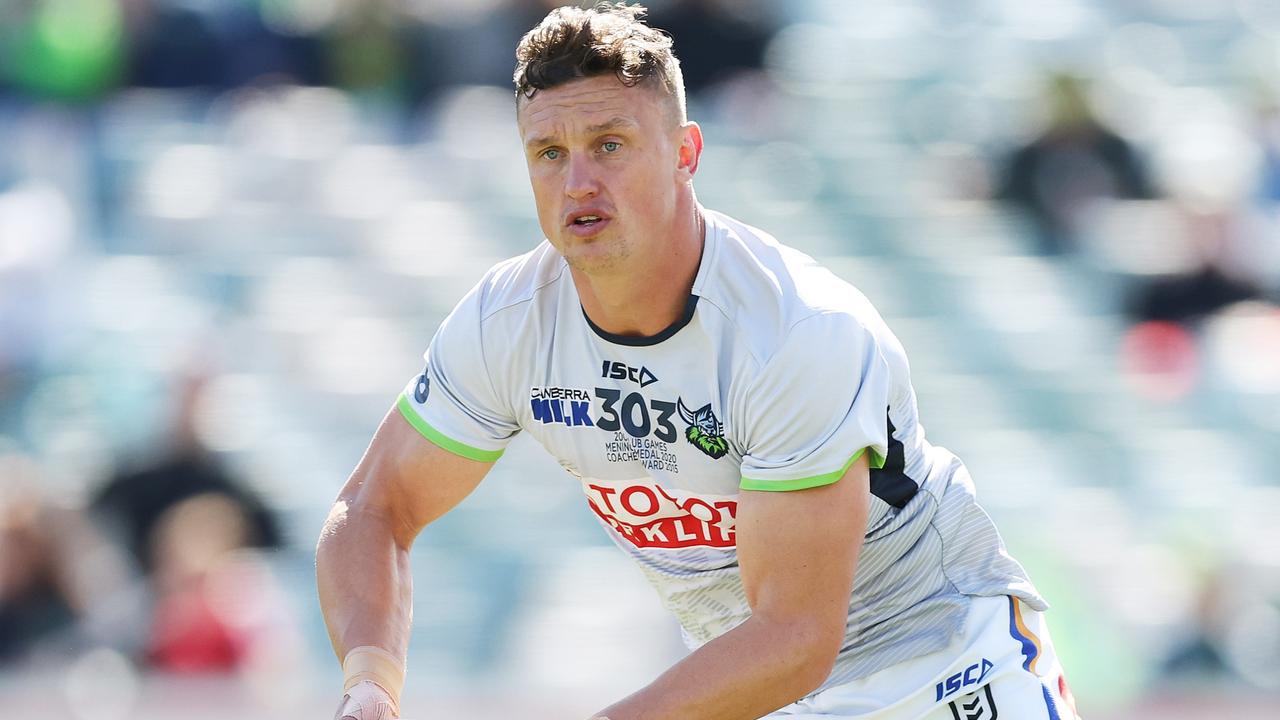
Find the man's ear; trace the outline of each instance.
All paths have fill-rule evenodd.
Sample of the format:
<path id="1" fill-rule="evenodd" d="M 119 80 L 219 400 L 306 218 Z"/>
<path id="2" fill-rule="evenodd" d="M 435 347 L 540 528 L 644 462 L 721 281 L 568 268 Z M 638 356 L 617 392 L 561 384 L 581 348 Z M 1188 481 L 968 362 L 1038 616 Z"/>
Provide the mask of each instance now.
<path id="1" fill-rule="evenodd" d="M 691 121 L 682 124 L 680 128 L 681 136 L 681 141 L 678 151 L 678 163 L 677 168 L 680 173 L 687 174 L 688 179 L 692 179 L 697 171 L 703 146 L 703 138 L 700 128 L 697 123 Z"/>

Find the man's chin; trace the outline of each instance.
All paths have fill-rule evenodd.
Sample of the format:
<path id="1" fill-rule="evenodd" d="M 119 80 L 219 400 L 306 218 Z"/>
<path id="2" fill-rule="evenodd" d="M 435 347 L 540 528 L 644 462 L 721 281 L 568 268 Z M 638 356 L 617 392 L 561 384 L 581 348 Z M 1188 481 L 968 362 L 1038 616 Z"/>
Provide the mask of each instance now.
<path id="1" fill-rule="evenodd" d="M 622 268 L 625 262 L 626 254 L 621 247 L 613 244 L 599 241 L 583 242 L 579 241 L 561 249 L 561 253 L 570 267 L 579 272 L 590 274 L 598 274 L 616 271 Z"/>

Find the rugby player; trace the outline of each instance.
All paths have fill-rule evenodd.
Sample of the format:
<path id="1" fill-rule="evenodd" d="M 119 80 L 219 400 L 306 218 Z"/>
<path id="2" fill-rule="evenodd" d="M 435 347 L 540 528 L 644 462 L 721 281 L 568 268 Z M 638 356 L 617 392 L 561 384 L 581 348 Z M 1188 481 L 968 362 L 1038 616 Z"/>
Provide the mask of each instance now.
<path id="1" fill-rule="evenodd" d="M 403 391 L 333 506 L 317 548 L 318 587 L 324 615 L 346 679 L 337 718 L 398 718 L 410 624 L 410 549 L 418 532 L 470 494 L 518 431 L 529 432 L 575 477 L 606 534 L 638 563 L 682 628 L 692 652 L 653 682 L 595 715 L 612 720 L 790 718 L 1067 719 L 1076 717 L 1044 621 L 1045 603 L 975 500 L 974 484 L 957 457 L 925 441 L 903 348 L 862 293 L 763 231 L 699 205 L 692 186 L 704 144 L 699 126 L 687 119 L 681 71 L 668 37 L 643 23 L 641 7 L 605 6 L 555 9 L 517 46 L 516 114 L 544 241 L 530 252 L 494 266 L 441 325 L 425 352 L 426 368 Z"/>

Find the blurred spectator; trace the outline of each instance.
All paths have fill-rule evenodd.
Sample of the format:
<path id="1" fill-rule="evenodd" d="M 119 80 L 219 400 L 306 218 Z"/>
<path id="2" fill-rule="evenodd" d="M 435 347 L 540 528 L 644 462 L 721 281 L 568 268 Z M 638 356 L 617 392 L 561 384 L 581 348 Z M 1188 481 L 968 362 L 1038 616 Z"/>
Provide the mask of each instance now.
<path id="1" fill-rule="evenodd" d="M 1230 269 L 1232 248 L 1240 243 L 1239 236 L 1248 226 L 1238 214 L 1224 211 L 1200 212 L 1183 209 L 1181 214 L 1190 229 L 1188 235 L 1198 256 L 1192 269 L 1188 272 L 1154 278 L 1141 283 L 1132 291 L 1127 312 L 1136 321 L 1169 321 L 1182 323 L 1193 322 L 1234 303 L 1262 297 L 1262 290 L 1246 279 L 1240 277 Z"/>
<path id="2" fill-rule="evenodd" d="M 74 509 L 51 504 L 40 489 L 41 481 L 36 463 L 22 454 L 0 455 L 0 664 L 19 660 L 49 646 L 56 654 L 68 654 L 75 649 L 77 624 L 96 612 L 93 602 L 102 602 L 116 587 L 106 575 L 112 568 L 109 559 L 94 555 L 95 538 L 89 523 Z M 88 563 L 89 559 L 107 560 L 93 567 Z"/>
<path id="3" fill-rule="evenodd" d="M 160 552 L 156 544 L 158 529 L 167 512 L 183 501 L 199 496 L 210 494 L 227 498 L 246 515 L 242 546 L 278 548 L 282 540 L 275 514 L 255 495 L 236 479 L 220 460 L 203 446 L 194 427 L 194 417 L 206 378 L 197 376 L 184 379 L 178 395 L 178 408 L 171 445 L 157 462 L 118 474 L 101 489 L 91 504 L 145 570 L 150 573 Z"/>
<path id="4" fill-rule="evenodd" d="M 1224 648 L 1226 634 L 1231 618 L 1227 600 L 1230 586 L 1219 573 L 1205 579 L 1198 593 L 1191 625 L 1186 628 L 1185 634 L 1161 662 L 1157 673 L 1160 683 L 1185 688 L 1189 685 L 1202 686 L 1240 680 L 1228 661 Z"/>
<path id="5" fill-rule="evenodd" d="M 291 626 L 277 622 L 281 614 L 272 610 L 277 595 L 271 573 L 251 556 L 237 553 L 247 548 L 277 548 L 283 542 L 275 513 L 233 476 L 225 466 L 201 444 L 194 428 L 194 418 L 205 376 L 185 377 L 180 388 L 173 444 L 166 455 L 152 465 L 117 475 L 100 491 L 93 504 L 108 529 L 128 548 L 146 573 L 154 594 L 154 611 L 145 653 L 152 666 L 179 672 L 228 671 L 249 660 L 256 643 L 266 635 Z"/>
<path id="6" fill-rule="evenodd" d="M 265 567 L 235 553 L 251 543 L 251 520 L 241 503 L 222 493 L 208 492 L 177 502 L 159 517 L 152 534 L 152 584 L 156 601 L 151 630 L 146 649 L 146 660 L 154 667 L 179 672 L 229 671 L 245 663 L 263 634 L 274 630 L 258 610 L 275 585 Z"/>
<path id="7" fill-rule="evenodd" d="M 48 511 L 36 498 L 29 495 L 25 497 L 7 497 L 0 505 L 0 663 L 11 661 L 22 657 L 40 641 L 54 633 L 68 629 L 77 619 L 77 603 L 69 591 L 64 549 L 58 543 Z"/>
<path id="8" fill-rule="evenodd" d="M 1142 199 L 1151 197 L 1152 190 L 1147 176 L 1130 144 L 1103 124 L 1094 113 L 1087 97 L 1087 88 L 1081 79 L 1061 73 L 1050 77 L 1047 82 L 1049 113 L 1048 127 L 1028 144 L 1016 150 L 1009 159 L 997 197 L 1028 211 L 1035 224 L 1038 250 L 1049 255 L 1072 250 L 1075 246 L 1081 216 L 1091 202 L 1100 198 Z"/>

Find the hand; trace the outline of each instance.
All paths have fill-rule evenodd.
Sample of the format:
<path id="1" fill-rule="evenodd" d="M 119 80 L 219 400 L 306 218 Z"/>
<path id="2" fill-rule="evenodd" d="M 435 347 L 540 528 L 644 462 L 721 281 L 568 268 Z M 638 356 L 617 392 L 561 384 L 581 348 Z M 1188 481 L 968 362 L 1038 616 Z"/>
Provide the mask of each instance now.
<path id="1" fill-rule="evenodd" d="M 344 696 L 334 720 L 396 720 L 399 716 L 398 709 L 388 693 L 376 683 L 367 680 L 354 685 Z"/>

